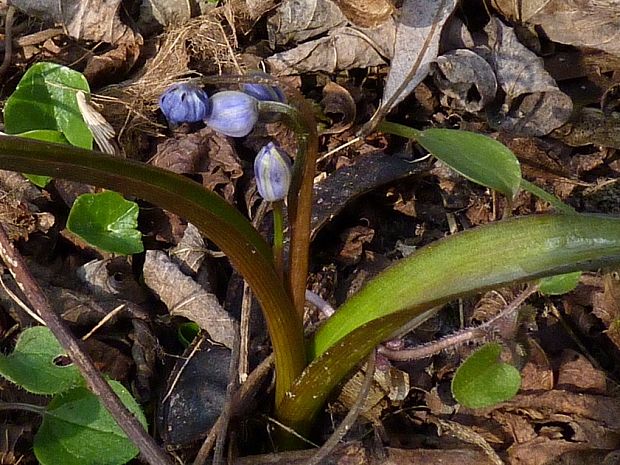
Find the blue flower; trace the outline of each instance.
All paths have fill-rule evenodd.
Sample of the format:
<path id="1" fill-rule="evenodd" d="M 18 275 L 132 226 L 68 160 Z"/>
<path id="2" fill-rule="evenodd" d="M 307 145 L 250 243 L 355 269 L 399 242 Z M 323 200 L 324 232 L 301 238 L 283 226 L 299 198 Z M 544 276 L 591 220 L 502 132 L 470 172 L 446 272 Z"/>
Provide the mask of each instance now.
<path id="1" fill-rule="evenodd" d="M 241 85 L 243 91 L 261 101 L 274 101 L 282 103 L 286 103 L 286 98 L 281 89 L 277 86 L 271 86 L 263 84 L 251 83 L 245 83 Z M 261 78 L 268 78 L 269 75 L 260 71 L 256 71 L 249 74 L 253 76 Z"/>
<path id="2" fill-rule="evenodd" d="M 283 200 L 287 195 L 290 187 L 292 176 L 292 169 L 290 157 L 286 152 L 271 142 L 270 142 L 260 150 L 255 159 L 254 164 L 254 170 L 258 192 L 265 200 L 273 202 Z"/>
<path id="3" fill-rule="evenodd" d="M 208 115 L 210 111 L 210 105 L 207 93 L 202 89 L 192 84 L 182 83 L 171 85 L 160 97 L 159 105 L 164 115 L 170 124 L 176 125 L 184 123 L 192 123 L 204 120 Z"/>
<path id="4" fill-rule="evenodd" d="M 214 94 L 211 98 L 211 114 L 205 118 L 205 123 L 213 129 L 225 135 L 233 137 L 243 137 L 251 132 L 258 119 L 259 112 L 258 107 L 258 101 L 253 97 L 245 93 L 238 91 L 224 91 Z"/>

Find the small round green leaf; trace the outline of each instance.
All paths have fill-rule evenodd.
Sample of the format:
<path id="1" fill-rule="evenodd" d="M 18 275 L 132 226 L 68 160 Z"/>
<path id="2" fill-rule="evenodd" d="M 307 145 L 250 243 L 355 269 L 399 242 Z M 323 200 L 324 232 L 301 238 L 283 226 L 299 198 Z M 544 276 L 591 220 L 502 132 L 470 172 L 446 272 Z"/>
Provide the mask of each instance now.
<path id="1" fill-rule="evenodd" d="M 488 343 L 479 349 L 464 361 L 462 365 L 458 368 L 452 381 L 452 393 L 455 399 L 462 405 L 469 408 L 482 408 L 492 406 L 511 398 L 517 393 L 521 383 L 520 373 L 516 368 L 508 364 L 501 362 L 499 358 L 502 350 L 501 344 L 496 343 Z"/>
<path id="2" fill-rule="evenodd" d="M 143 248 L 140 231 L 137 231 L 139 207 L 135 202 L 126 200 L 118 193 L 111 191 L 106 191 L 98 194 L 83 194 L 76 199 L 67 220 L 67 229 L 94 246 L 109 252 L 127 255 L 142 252 Z"/>
<path id="3" fill-rule="evenodd" d="M 0 354 L 0 375 L 30 392 L 38 394 L 56 394 L 68 390 L 82 383 L 82 379 L 77 369 L 72 365 L 58 364 L 58 358 L 66 353 L 48 327 L 39 326 L 26 329 L 20 334 L 13 352 L 7 356 Z"/>
<path id="4" fill-rule="evenodd" d="M 539 291 L 545 295 L 559 295 L 567 293 L 575 289 L 577 286 L 581 277 L 581 271 L 574 272 L 542 278 L 539 282 Z"/>
<path id="5" fill-rule="evenodd" d="M 437 158 L 465 177 L 472 181 L 500 192 L 510 199 L 514 198 L 519 190 L 521 182 L 521 171 L 519 162 L 513 153 L 504 145 L 499 142 L 484 135 L 466 131 L 449 129 L 431 128 L 418 133 L 416 139 L 421 145 Z"/>
<path id="6" fill-rule="evenodd" d="M 34 139 L 42 141 L 63 144 L 68 144 L 68 142 L 64 135 L 59 131 L 42 129 L 44 130 L 34 130 L 15 135 L 19 137 Z M 25 177 L 38 187 L 44 188 L 53 178 L 49 176 L 36 175 L 28 174 L 24 174 Z"/>
<path id="7" fill-rule="evenodd" d="M 97 397 L 85 388 L 76 388 L 64 394 L 56 396 L 48 405 L 41 425 L 34 439 L 34 452 L 41 465 L 122 465 L 138 455 L 138 450 L 99 401 Z M 121 384 L 115 381 L 110 381 L 110 385 L 129 409 L 138 419 L 146 429 L 146 420 L 135 400 Z"/>
<path id="8" fill-rule="evenodd" d="M 85 123 L 78 106 L 76 96 L 78 89 L 88 94 L 90 93 L 88 82 L 82 74 L 65 66 L 53 63 L 42 62 L 32 65 L 21 79 L 16 89 L 6 102 L 4 110 L 5 131 L 9 134 L 16 134 L 34 130 L 46 129 L 62 132 L 71 145 L 88 149 L 92 148 L 92 134 Z"/>

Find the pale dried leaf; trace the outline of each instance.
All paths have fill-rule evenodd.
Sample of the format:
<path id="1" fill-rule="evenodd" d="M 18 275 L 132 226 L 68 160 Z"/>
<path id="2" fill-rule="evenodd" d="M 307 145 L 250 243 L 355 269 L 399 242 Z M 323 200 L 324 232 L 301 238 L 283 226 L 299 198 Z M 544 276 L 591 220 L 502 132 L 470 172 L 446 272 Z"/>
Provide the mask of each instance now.
<path id="1" fill-rule="evenodd" d="M 272 45 L 284 45 L 290 42 L 301 42 L 329 31 L 346 24 L 347 20 L 336 4 L 330 0 L 285 0 L 278 8 L 275 13 L 268 21 L 268 28 L 269 40 Z"/>
<path id="2" fill-rule="evenodd" d="M 62 25 L 68 35 L 76 39 L 107 42 L 114 44 L 130 30 L 126 25 L 122 23 L 118 14 L 121 0 L 62 0 L 53 2 L 46 0 L 12 0 L 11 4 L 28 15 Z"/>
<path id="3" fill-rule="evenodd" d="M 195 322 L 203 329 L 208 332 L 211 339 L 232 349 L 234 339 L 238 329 L 238 324 L 222 307 L 215 296 L 207 292 L 191 278 L 182 273 L 178 266 L 162 251 L 151 250 L 146 252 L 145 261 L 143 269 L 144 282 L 160 299 L 168 308 L 171 315 L 185 317 Z"/>
<path id="4" fill-rule="evenodd" d="M 287 51 L 273 55 L 266 60 L 270 66 L 273 75 L 281 75 L 300 74 L 308 72 L 324 71 L 329 73 L 356 68 L 364 68 L 386 64 L 386 59 L 392 55 L 395 32 L 394 22 L 390 19 L 378 27 L 370 29 L 359 29 L 348 27 L 343 27 L 331 30 L 328 36 L 302 44 L 297 47 Z"/>
<path id="5" fill-rule="evenodd" d="M 170 254 L 183 270 L 186 273 L 196 274 L 205 258 L 207 248 L 204 240 L 198 228 L 189 222 L 180 241 L 175 247 L 170 250 Z"/>
<path id="6" fill-rule="evenodd" d="M 482 57 L 470 50 L 464 49 L 457 49 L 438 57 L 434 66 L 434 76 L 438 86 L 442 93 L 442 105 L 459 110 L 465 110 L 469 112 L 478 112 L 494 99 L 497 89 L 497 82 L 492 68 Z"/>
<path id="7" fill-rule="evenodd" d="M 387 113 L 407 96 L 429 73 L 431 63 L 437 57 L 441 33 L 443 26 L 456 6 L 456 0 L 405 0 L 401 10 L 397 29 L 394 53 L 382 100 L 382 110 Z"/>
<path id="8" fill-rule="evenodd" d="M 545 135 L 567 122 L 572 112 L 572 102 L 569 96 L 560 91 L 552 77 L 544 70 L 544 61 L 519 42 L 513 29 L 505 25 L 498 18 L 492 18 L 485 28 L 488 38 L 490 50 L 490 62 L 495 70 L 497 81 L 506 94 L 506 100 L 498 117 L 501 130 L 515 134 L 534 136 Z"/>
<path id="9" fill-rule="evenodd" d="M 595 48 L 620 57 L 620 0 L 525 0 L 518 2 L 511 0 L 492 0 L 497 9 L 509 17 L 518 19 L 523 22 L 537 26 L 551 41 L 582 47 Z"/>

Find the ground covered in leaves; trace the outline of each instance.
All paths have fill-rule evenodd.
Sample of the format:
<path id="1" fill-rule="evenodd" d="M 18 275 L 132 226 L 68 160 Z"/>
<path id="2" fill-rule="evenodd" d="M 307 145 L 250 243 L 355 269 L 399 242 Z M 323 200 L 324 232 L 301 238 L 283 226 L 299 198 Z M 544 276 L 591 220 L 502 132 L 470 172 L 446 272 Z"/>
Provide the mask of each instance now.
<path id="1" fill-rule="evenodd" d="M 114 128 L 116 154 L 188 175 L 241 209 L 268 237 L 271 215 L 257 194 L 251 166 L 256 151 L 272 138 L 294 153 L 293 134 L 280 122 L 260 124 L 246 139 L 231 139 L 199 124 L 170 129 L 157 106 L 158 95 L 171 84 L 190 77 L 213 76 L 212 88 L 238 89 L 236 76 L 263 66 L 288 89 L 296 89 L 312 103 L 319 123 L 320 145 L 312 223 L 313 240 L 308 288 L 335 308 L 390 263 L 439 238 L 502 218 L 550 211 L 548 204 L 522 191 L 509 206 L 503 197 L 464 179 L 405 139 L 367 130 L 378 115 L 417 128 L 458 128 L 486 134 L 506 144 L 520 160 L 523 176 L 582 212 L 619 213 L 620 85 L 620 1 L 573 1 L 443 0 L 366 1 L 324 0 L 137 1 L 18 1 L 2 2 L 5 62 L 0 69 L 0 102 L 4 102 L 31 64 L 49 60 L 84 72 L 92 91 L 92 104 Z M 618 397 L 620 349 L 620 279 L 615 269 L 584 273 L 576 290 L 556 297 L 533 295 L 514 317 L 483 328 L 463 344 L 452 344 L 395 362 L 379 357 L 374 380 L 357 423 L 323 463 L 437 463 L 530 465 L 620 463 L 620 404 Z M 42 190 L 13 172 L 0 171 L 0 218 L 58 313 L 68 322 L 103 372 L 126 385 L 143 405 L 154 435 L 182 464 L 190 462 L 222 411 L 230 376 L 243 379 L 271 353 L 259 309 L 226 259 L 187 221 L 152 205 L 140 203 L 140 224 L 146 253 L 119 258 L 92 248 L 65 229 L 68 210 L 77 196 L 97 188 L 57 179 Z M 516 398 L 491 408 L 466 410 L 450 397 L 450 382 L 457 367 L 476 345 L 492 339 L 519 356 L 523 384 Z M 228 433 L 229 463 L 307 463 L 314 450 L 244 458 L 271 451 L 267 370 L 240 416 L 233 419 Z M 452 303 L 399 342 L 408 347 L 432 343 L 463 328 L 478 327 L 520 296 L 522 287 L 494 291 Z M 36 463 L 30 445 L 39 420 L 29 413 L 1 413 L 0 464 Z M 10 294 L 19 291 L 6 272 L 0 292 L 0 345 L 8 354 L 21 330 L 34 324 Z M 332 397 L 312 439 L 322 444 L 355 402 L 365 374 L 360 370 Z M 230 352 L 240 318 L 251 336 L 242 350 L 238 373 L 229 374 Z M 4 380 L 0 396 L 3 401 L 45 403 Z M 307 305 L 308 329 L 325 317 L 315 306 Z M 210 334 L 192 340 L 191 319 Z"/>

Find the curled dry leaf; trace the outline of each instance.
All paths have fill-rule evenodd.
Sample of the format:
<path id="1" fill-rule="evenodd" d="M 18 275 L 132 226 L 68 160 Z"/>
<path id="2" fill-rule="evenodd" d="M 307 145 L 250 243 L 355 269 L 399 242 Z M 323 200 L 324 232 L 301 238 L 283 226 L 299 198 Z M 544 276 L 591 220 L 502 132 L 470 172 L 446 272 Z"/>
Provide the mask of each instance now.
<path id="1" fill-rule="evenodd" d="M 469 112 L 478 112 L 494 99 L 497 89 L 497 82 L 492 68 L 482 57 L 470 50 L 464 49 L 457 49 L 438 57 L 434 65 L 435 70 L 433 74 L 439 88 L 443 94 L 442 105 L 459 110 L 465 110 Z"/>
<path id="2" fill-rule="evenodd" d="M 346 24 L 347 19 L 333 1 L 329 0 L 285 0 L 278 8 L 275 13 L 268 21 L 268 28 L 269 40 L 272 46 L 279 45 L 284 45 L 291 42 L 301 42 L 329 31 Z"/>
<path id="3" fill-rule="evenodd" d="M 497 121 L 502 130 L 516 134 L 532 136 L 543 136 L 567 122 L 572 112 L 572 102 L 569 96 L 560 91 L 552 77 L 545 71 L 543 61 L 519 42 L 513 29 L 505 25 L 498 18 L 492 18 L 485 28 L 488 38 L 488 43 L 490 50 L 490 61 L 495 70 L 497 80 L 507 96 Z"/>
<path id="4" fill-rule="evenodd" d="M 376 28 L 362 29 L 347 27 L 341 27 L 331 30 L 328 36 L 302 44 L 297 47 L 287 51 L 273 55 L 266 60 L 274 75 L 281 75 L 300 74 L 308 72 L 323 71 L 331 73 L 342 70 L 383 65 L 387 63 L 386 58 L 392 55 L 396 28 L 393 20 L 391 18 Z"/>
<path id="5" fill-rule="evenodd" d="M 238 330 L 238 323 L 222 307 L 214 295 L 206 291 L 191 278 L 182 273 L 178 266 L 161 251 L 151 250 L 146 252 L 145 261 L 143 269 L 144 282 L 160 299 L 168 308 L 171 315 L 185 317 L 195 322 L 203 329 L 208 332 L 211 339 L 227 347 L 232 348 L 235 335 Z"/>
<path id="6" fill-rule="evenodd" d="M 553 41 L 571 45 L 598 49 L 620 57 L 620 2 L 616 0 L 549 0 L 542 2 L 538 0 L 525 0 L 518 2 L 511 0 L 492 0 L 492 4 L 500 11 L 507 16 L 538 27 Z"/>
<path id="7" fill-rule="evenodd" d="M 323 87 L 323 97 L 321 104 L 323 108 L 323 112 L 328 116 L 335 116 L 332 119 L 333 123 L 332 127 L 323 131 L 323 134 L 337 134 L 343 132 L 351 127 L 356 117 L 356 109 L 355 102 L 347 89 L 335 83 L 330 81 Z"/>
<path id="8" fill-rule="evenodd" d="M 243 175 L 243 169 L 240 161 L 228 138 L 219 134 L 208 128 L 204 128 L 196 133 L 179 135 L 175 138 L 167 139 L 158 146 L 156 154 L 150 162 L 154 165 L 181 174 L 193 174 L 200 173 L 202 177 L 202 184 L 212 190 L 219 189 L 221 193 L 227 200 L 231 200 L 234 194 L 236 180 Z"/>
<path id="9" fill-rule="evenodd" d="M 142 37 L 121 21 L 119 14 L 121 0 L 65 0 L 52 2 L 44 0 L 15 0 L 10 3 L 28 15 L 63 26 L 65 33 L 74 39 L 109 43 L 115 46 L 111 51 L 89 57 L 84 73 L 91 84 L 103 82 L 113 76 L 117 78 L 129 70 L 136 62 L 143 42 Z"/>
<path id="10" fill-rule="evenodd" d="M 31 16 L 62 25 L 69 36 L 79 40 L 99 41 L 114 44 L 126 34 L 129 28 L 121 22 L 119 15 L 121 0 L 67 0 L 52 2 L 45 0 L 12 0 L 11 4 L 26 14 Z"/>
<path id="11" fill-rule="evenodd" d="M 395 10 L 390 0 L 367 0 L 363 1 L 355 0 L 334 0 L 342 12 L 353 25 L 361 27 L 375 27 L 387 20 Z"/>

